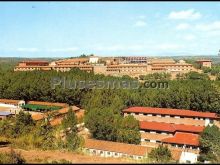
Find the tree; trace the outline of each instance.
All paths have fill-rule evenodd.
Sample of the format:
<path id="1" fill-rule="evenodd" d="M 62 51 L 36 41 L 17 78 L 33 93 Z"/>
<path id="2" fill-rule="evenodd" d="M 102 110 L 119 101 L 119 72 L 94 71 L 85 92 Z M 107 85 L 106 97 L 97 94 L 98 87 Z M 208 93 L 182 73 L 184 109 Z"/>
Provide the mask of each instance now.
<path id="1" fill-rule="evenodd" d="M 171 161 L 172 159 L 171 151 L 169 150 L 167 146 L 160 145 L 156 148 L 152 149 L 150 153 L 149 152 L 148 157 L 152 160 L 157 163 L 166 163 Z"/>
<path id="2" fill-rule="evenodd" d="M 53 128 L 48 120 L 43 120 L 41 124 L 39 124 L 36 130 L 36 135 L 34 136 L 37 136 L 41 138 L 41 144 L 40 142 L 41 148 L 42 148 L 46 150 L 47 149 L 54 149 L 55 147 L 54 143 L 56 139 L 53 132 Z"/>
<path id="3" fill-rule="evenodd" d="M 203 161 L 208 160 L 206 161 L 219 162 L 220 160 L 220 131 L 218 127 L 214 125 L 212 126 L 207 126 L 202 133 L 200 137 L 200 142 L 201 148 L 199 160 L 203 162 Z"/>
<path id="4" fill-rule="evenodd" d="M 70 107 L 66 116 L 62 121 L 62 127 L 66 137 L 66 142 L 63 144 L 67 149 L 72 151 L 75 150 L 80 147 L 81 141 L 81 137 L 76 133 L 78 133 L 77 126 L 77 120 L 76 116 L 71 107 Z"/>
<path id="5" fill-rule="evenodd" d="M 90 131 L 94 139 L 95 138 L 101 140 L 105 140 L 122 142 L 126 143 L 135 144 L 139 144 L 140 142 L 139 122 L 132 116 L 127 117 L 123 118 L 122 116 L 118 114 L 114 114 L 113 110 L 108 108 L 103 108 L 105 109 L 93 109 L 88 112 L 87 113 L 85 119 L 85 125 Z"/>
<path id="6" fill-rule="evenodd" d="M 195 72 L 196 71 L 192 71 L 190 72 L 185 75 L 187 79 L 198 80 L 209 80 L 209 78 L 207 74 Z"/>
<path id="7" fill-rule="evenodd" d="M 21 110 L 17 116 L 16 114 L 16 117 L 15 124 L 13 128 L 13 132 L 14 136 L 17 136 L 28 133 L 29 131 L 30 133 L 30 131 L 35 124 L 35 123 L 32 118 L 30 114 L 28 113 L 26 113 L 22 111 Z"/>
<path id="8" fill-rule="evenodd" d="M 117 140 L 118 142 L 122 142 L 132 144 L 140 144 L 141 134 L 140 136 L 139 127 L 139 122 L 132 116 L 130 115 L 120 119 L 120 123 L 117 124 Z"/>
<path id="9" fill-rule="evenodd" d="M 67 114 L 62 121 L 62 126 L 64 130 L 67 130 L 71 132 L 77 132 L 77 125 L 76 127 L 77 123 L 77 119 L 76 116 L 71 107 L 70 106 Z"/>

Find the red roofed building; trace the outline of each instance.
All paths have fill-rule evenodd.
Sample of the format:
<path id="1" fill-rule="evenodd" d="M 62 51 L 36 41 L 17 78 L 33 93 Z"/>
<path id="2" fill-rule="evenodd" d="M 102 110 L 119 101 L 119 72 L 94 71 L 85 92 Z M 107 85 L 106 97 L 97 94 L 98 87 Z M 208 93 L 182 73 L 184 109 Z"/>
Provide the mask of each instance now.
<path id="1" fill-rule="evenodd" d="M 169 147 L 183 150 L 183 154 L 181 155 L 181 159 L 185 159 L 190 156 L 193 160 L 191 161 L 196 162 L 199 150 L 199 134 L 204 130 L 205 126 L 219 123 L 219 116 L 215 113 L 205 112 L 201 112 L 189 110 L 179 109 L 164 108 L 144 107 L 131 107 L 123 110 L 124 116 L 133 115 L 136 119 L 140 121 L 139 124 L 141 136 L 141 145 L 146 146 L 156 146 L 160 144 L 164 144 L 169 146 Z"/>
<path id="2" fill-rule="evenodd" d="M 14 71 L 27 71 L 40 70 L 44 70 L 44 71 L 48 70 L 52 70 L 53 69 L 49 66 L 49 62 L 45 61 L 40 61 L 35 60 L 31 61 L 25 61 L 19 62 L 18 67 L 17 65 L 14 69 Z"/>
<path id="3" fill-rule="evenodd" d="M 124 116 L 126 116 L 130 114 L 134 116 L 137 120 L 144 121 L 156 121 L 161 122 L 178 124 L 195 125 L 200 125 L 207 126 L 208 124 L 212 124 L 216 119 L 216 121 L 220 119 L 217 115 L 216 113 L 204 112 L 199 112 L 190 110 L 178 109 L 163 108 L 145 107 L 130 107 L 130 108 L 123 110 Z"/>
<path id="4" fill-rule="evenodd" d="M 201 67 L 206 67 L 211 68 L 212 64 L 212 61 L 210 60 L 198 60 L 196 61 L 199 65 L 200 64 Z"/>
<path id="5" fill-rule="evenodd" d="M 188 132 L 191 135 L 195 135 L 200 133 L 204 130 L 204 126 L 185 125 L 183 124 L 174 124 L 159 122 L 152 122 L 142 121 L 139 123 L 140 127 L 141 139 L 141 143 L 142 145 L 146 145 L 150 142 L 156 143 L 160 143 L 164 142 L 164 139 L 173 138 L 176 136 L 177 132 L 179 133 L 180 132 L 184 134 L 185 136 L 185 132 L 188 136 Z M 190 143 L 186 143 L 186 147 L 191 147 Z"/>
<path id="6" fill-rule="evenodd" d="M 172 137 L 166 138 L 161 141 L 164 143 L 166 143 L 174 145 L 189 146 L 198 147 L 199 145 L 199 135 L 197 134 L 188 133 L 176 132 L 174 136 Z"/>
<path id="7" fill-rule="evenodd" d="M 163 132 L 168 133 L 173 133 L 173 134 L 177 131 L 192 133 L 200 133 L 204 130 L 204 126 L 185 125 L 183 124 L 174 124 L 159 122 L 155 122 L 141 121 L 140 124 L 140 130 L 149 131 Z"/>

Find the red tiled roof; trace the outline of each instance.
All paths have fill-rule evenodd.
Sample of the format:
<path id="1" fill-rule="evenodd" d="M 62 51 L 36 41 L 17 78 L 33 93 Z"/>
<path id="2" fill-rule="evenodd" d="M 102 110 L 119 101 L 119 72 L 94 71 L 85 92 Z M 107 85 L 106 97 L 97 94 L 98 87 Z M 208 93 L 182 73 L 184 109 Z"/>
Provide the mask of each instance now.
<path id="1" fill-rule="evenodd" d="M 85 142 L 84 147 L 86 148 L 99 150 L 115 152 L 131 155 L 144 156 L 148 153 L 149 148 L 147 147 L 142 146 L 138 145 L 130 144 L 115 142 L 99 140 L 90 139 L 86 139 Z"/>
<path id="2" fill-rule="evenodd" d="M 46 114 L 33 114 L 32 117 L 32 119 L 36 121 L 44 119 L 46 116 Z"/>
<path id="3" fill-rule="evenodd" d="M 22 63 L 48 63 L 50 62 L 46 61 L 41 60 L 43 61 L 37 60 L 25 60 L 27 61 L 22 61 Z"/>
<path id="4" fill-rule="evenodd" d="M 219 118 L 216 113 L 203 112 L 199 112 L 190 110 L 178 109 L 162 108 L 146 107 L 130 107 L 130 108 L 123 110 L 123 112 L 140 113 L 151 114 L 155 114 L 170 115 L 179 116 L 192 117 L 196 117 L 211 118 L 215 119 Z"/>
<path id="5" fill-rule="evenodd" d="M 50 122 L 51 125 L 54 126 L 58 125 L 62 123 L 63 117 L 54 119 L 51 121 Z"/>
<path id="6" fill-rule="evenodd" d="M 199 135 L 190 133 L 186 133 L 176 132 L 174 136 L 175 137 L 171 137 L 163 139 L 162 138 L 162 142 L 169 143 L 178 144 L 182 144 L 194 146 L 199 146 Z"/>
<path id="7" fill-rule="evenodd" d="M 140 125 L 140 129 L 145 130 L 151 130 L 160 131 L 169 132 L 173 133 L 177 131 L 186 132 L 197 133 L 201 133 L 204 129 L 204 127 L 202 126 L 187 125 L 181 124 L 173 124 L 161 122 L 152 122 L 144 121 L 140 121 L 139 124 Z"/>
<path id="8" fill-rule="evenodd" d="M 52 111 L 42 114 L 33 114 L 32 116 L 33 120 L 37 120 L 35 121 L 41 120 L 47 117 L 49 113 L 50 114 L 53 114 L 53 116 L 65 115 L 68 111 L 69 109 L 69 107 L 65 107 L 59 110 L 56 110 Z M 77 117 L 79 116 L 80 117 L 84 115 L 84 110 L 81 110 L 79 107 L 75 106 L 71 106 L 72 110 L 75 112 Z M 80 113 L 79 115 L 77 114 Z"/>
<path id="9" fill-rule="evenodd" d="M 58 111 L 59 114 L 64 114 L 68 113 L 69 107 L 64 107 L 66 108 L 63 108 L 59 110 Z M 79 111 L 81 109 L 79 107 L 75 106 L 71 106 L 72 110 L 75 111 Z"/>

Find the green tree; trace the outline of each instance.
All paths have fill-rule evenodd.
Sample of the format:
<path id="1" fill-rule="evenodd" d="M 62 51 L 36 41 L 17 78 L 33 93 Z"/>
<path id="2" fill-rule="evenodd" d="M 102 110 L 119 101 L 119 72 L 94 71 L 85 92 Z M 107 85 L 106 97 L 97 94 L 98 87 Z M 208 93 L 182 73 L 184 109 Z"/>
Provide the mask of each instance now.
<path id="1" fill-rule="evenodd" d="M 71 107 L 70 106 L 67 114 L 62 121 L 62 126 L 64 130 L 67 130 L 71 132 L 77 132 L 77 118 Z"/>
<path id="2" fill-rule="evenodd" d="M 220 160 L 220 131 L 218 127 L 214 125 L 212 126 L 207 126 L 202 133 L 200 137 L 200 141 L 201 149 L 200 154 L 199 161 L 206 161 L 204 160 L 215 162 L 219 162 Z"/>
<path id="3" fill-rule="evenodd" d="M 105 109 L 93 109 L 88 112 L 87 113 L 85 119 L 85 125 L 90 131 L 93 137 L 94 138 L 102 140 L 116 141 L 121 142 L 135 144 L 139 144 L 140 142 L 139 122 L 132 116 L 129 116 L 124 118 L 120 115 L 118 114 L 114 114 L 113 110 L 112 110 L 108 108 L 103 108 Z"/>
<path id="4" fill-rule="evenodd" d="M 43 150 L 49 149 L 53 149 L 55 148 L 55 144 L 54 143 L 56 139 L 54 135 L 53 128 L 48 120 L 45 120 L 41 122 L 38 126 L 36 130 L 36 132 L 35 136 L 40 137 L 41 139 L 41 148 L 45 149 Z"/>
<path id="5" fill-rule="evenodd" d="M 141 134 L 140 136 L 139 127 L 139 122 L 132 116 L 130 115 L 123 118 L 123 117 L 119 120 L 120 122 L 116 125 L 117 127 L 117 141 L 120 142 L 128 143 L 133 144 L 140 144 Z"/>
<path id="6" fill-rule="evenodd" d="M 152 150 L 148 155 L 149 158 L 153 161 L 157 163 L 166 163 L 171 161 L 172 159 L 171 151 L 169 150 L 167 146 L 160 145 L 156 148 L 152 149 Z"/>
<path id="7" fill-rule="evenodd" d="M 31 115 L 31 114 L 23 112 L 24 111 L 20 111 L 18 115 L 16 115 L 16 117 L 15 124 L 13 128 L 13 132 L 14 136 L 19 136 L 23 134 L 25 134 L 31 131 L 32 127 L 36 124 L 35 123 L 32 118 Z"/>
<path id="8" fill-rule="evenodd" d="M 73 151 L 79 148 L 81 143 L 81 137 L 76 133 L 78 133 L 77 124 L 77 120 L 76 116 L 71 107 L 70 107 L 67 114 L 62 121 L 62 127 L 66 137 L 66 141 L 63 145 L 69 150 Z"/>

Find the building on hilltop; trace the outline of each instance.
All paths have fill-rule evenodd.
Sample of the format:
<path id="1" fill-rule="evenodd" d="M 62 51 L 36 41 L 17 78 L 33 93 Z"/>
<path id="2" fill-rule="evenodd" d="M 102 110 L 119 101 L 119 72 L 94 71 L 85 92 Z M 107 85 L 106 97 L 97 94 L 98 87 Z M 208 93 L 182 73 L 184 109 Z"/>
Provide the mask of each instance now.
<path id="1" fill-rule="evenodd" d="M 212 66 L 212 60 L 198 60 L 196 61 L 200 66 L 201 67 L 206 67 L 211 68 Z"/>
<path id="2" fill-rule="evenodd" d="M 40 70 L 44 71 L 49 70 L 54 70 L 64 72 L 69 71 L 74 68 L 77 68 L 84 71 L 96 74 L 101 74 L 115 76 L 119 76 L 128 75 L 132 77 L 138 77 L 141 75 L 156 73 L 169 73 L 175 75 L 179 73 L 187 73 L 191 71 L 196 71 L 192 64 L 189 64 L 182 60 L 177 62 L 172 59 L 149 59 L 146 57 L 108 57 L 88 56 L 90 57 L 65 59 L 54 61 L 50 63 L 43 61 L 24 61 L 19 63 L 14 69 L 14 71 L 29 71 Z M 209 67 L 211 64 L 206 61 L 203 61 L 202 65 Z"/>

